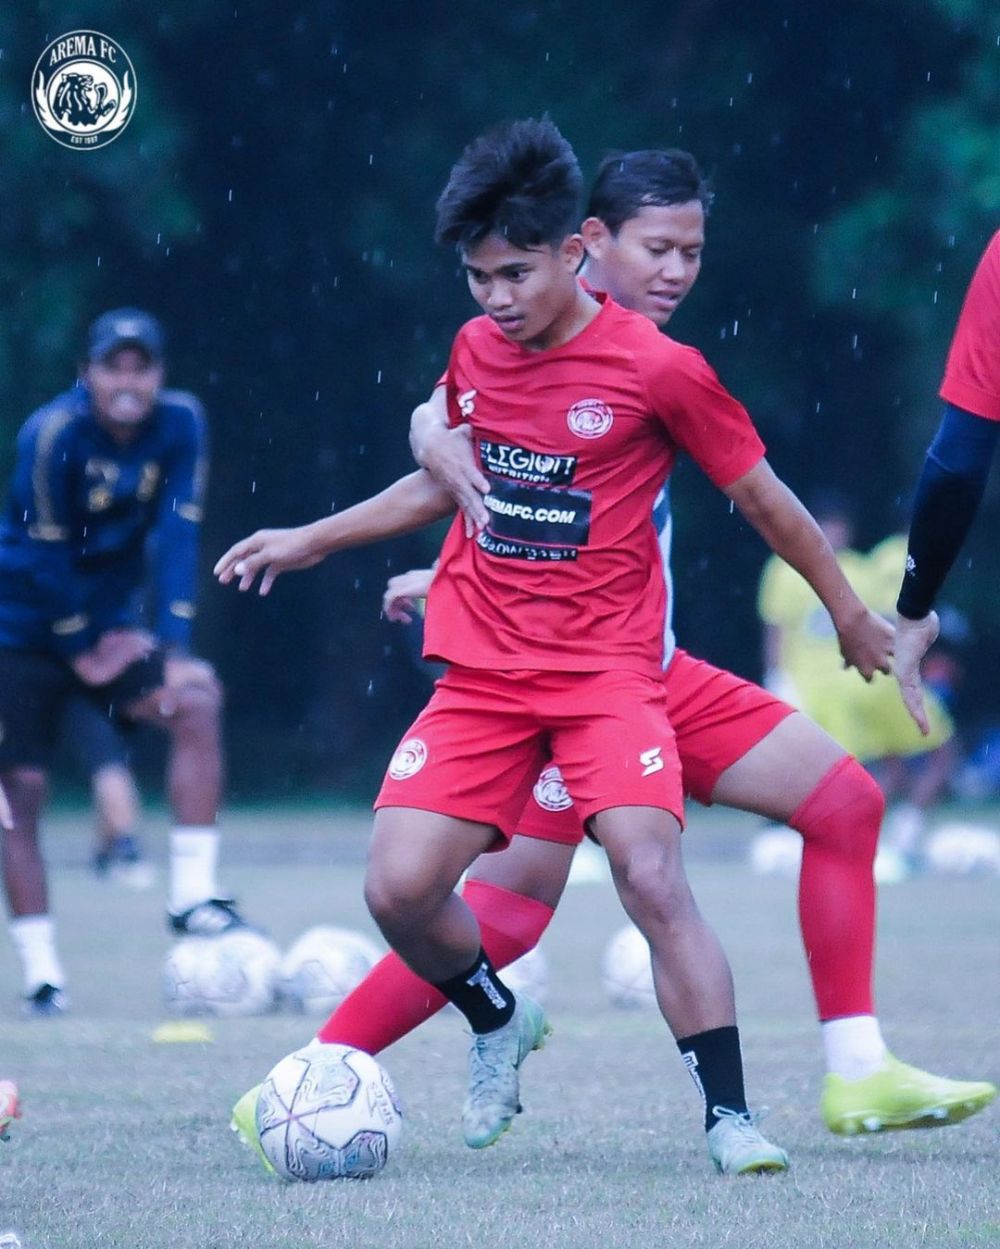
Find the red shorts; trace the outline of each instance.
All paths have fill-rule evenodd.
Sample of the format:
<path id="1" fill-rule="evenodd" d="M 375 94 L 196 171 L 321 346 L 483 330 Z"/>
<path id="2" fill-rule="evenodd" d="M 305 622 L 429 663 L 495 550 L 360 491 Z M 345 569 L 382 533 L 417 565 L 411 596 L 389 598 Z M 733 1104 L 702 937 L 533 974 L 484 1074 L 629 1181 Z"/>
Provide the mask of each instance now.
<path id="1" fill-rule="evenodd" d="M 681 770 L 666 709 L 663 682 L 629 671 L 578 673 L 538 671 L 496 672 L 452 666 L 435 685 L 435 692 L 393 756 L 374 807 L 413 807 L 497 827 L 507 842 L 514 833 L 545 761 L 557 763 L 568 792 L 573 795 L 573 815 L 578 825 L 600 811 L 619 806 L 649 806 L 664 809 L 683 821 Z"/>
<path id="2" fill-rule="evenodd" d="M 711 804 L 711 794 L 719 777 L 795 710 L 760 687 L 678 650 L 664 673 L 667 713 L 675 735 L 684 792 L 707 806 Z M 553 763 L 542 771 L 517 826 L 517 833 L 536 838 L 574 845 L 583 839 L 583 826 L 558 769 Z"/>

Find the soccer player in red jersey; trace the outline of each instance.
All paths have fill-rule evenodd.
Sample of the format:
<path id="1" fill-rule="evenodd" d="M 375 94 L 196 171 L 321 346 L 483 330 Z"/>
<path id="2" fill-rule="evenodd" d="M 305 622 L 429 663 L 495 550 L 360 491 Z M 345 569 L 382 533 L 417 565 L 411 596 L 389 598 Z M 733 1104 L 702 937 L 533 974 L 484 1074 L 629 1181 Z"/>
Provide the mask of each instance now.
<path id="1" fill-rule="evenodd" d="M 927 455 L 917 488 L 909 536 L 907 560 L 897 607 L 897 653 L 895 671 L 907 709 L 923 732 L 928 733 L 920 676 L 920 662 L 937 636 L 939 625 L 933 606 L 942 583 L 952 567 L 976 513 L 986 485 L 1000 428 L 1000 231 L 991 239 L 968 288 L 950 349 L 940 393 L 945 405 L 939 428 Z"/>
<path id="2" fill-rule="evenodd" d="M 883 806 L 873 779 L 806 716 L 757 687 L 675 648 L 668 614 L 665 636 L 664 679 L 686 792 L 701 801 L 745 809 L 794 826 L 805 839 L 799 903 L 801 928 L 821 1023 L 827 1070 L 822 1112 L 836 1132 L 905 1126 L 917 1120 L 932 1126 L 953 1122 L 989 1102 L 993 1086 L 943 1080 L 897 1063 L 887 1052 L 875 1014 L 871 985 L 876 903 L 871 871 Z M 639 151 L 609 156 L 598 171 L 582 230 L 589 256 L 583 274 L 590 284 L 663 327 L 699 275 L 709 195 L 693 157 L 680 151 Z M 550 920 L 583 833 L 555 768 L 544 771 L 505 855 L 485 855 L 470 871 L 464 894 L 487 936 L 486 947 L 500 967 L 532 949 Z M 444 1004 L 390 954 L 319 1030 L 319 1038 L 379 1052 Z M 447 487 L 474 525 L 486 519 L 482 496 L 489 484 L 472 459 L 468 425 L 448 428 L 443 386 L 416 412 L 411 440 L 418 459 Z M 384 601 L 387 616 L 406 620 L 408 603 L 427 594 L 433 573 L 427 569 L 391 579 Z M 661 497 L 653 512 L 669 581 L 669 502 Z"/>

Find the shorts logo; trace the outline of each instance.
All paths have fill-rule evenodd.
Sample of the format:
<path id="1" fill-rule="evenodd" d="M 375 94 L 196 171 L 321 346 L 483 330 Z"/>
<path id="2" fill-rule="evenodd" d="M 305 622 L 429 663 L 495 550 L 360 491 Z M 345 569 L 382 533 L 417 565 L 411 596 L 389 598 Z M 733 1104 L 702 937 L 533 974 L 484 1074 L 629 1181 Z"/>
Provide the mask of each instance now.
<path id="1" fill-rule="evenodd" d="M 614 419 L 612 409 L 600 399 L 592 398 L 579 401 L 570 408 L 567 414 L 567 422 L 570 430 L 579 437 L 587 439 L 595 439 L 601 437 L 611 429 Z"/>
<path id="2" fill-rule="evenodd" d="M 427 760 L 428 752 L 425 744 L 420 738 L 410 738 L 401 743 L 395 752 L 390 762 L 388 773 L 391 778 L 398 781 L 404 780 L 414 775 L 423 767 Z"/>
<path id="3" fill-rule="evenodd" d="M 642 778 L 658 772 L 664 768 L 664 762 L 661 756 L 661 747 L 657 746 L 641 752 L 639 756 L 639 761 L 644 767 Z"/>
<path id="4" fill-rule="evenodd" d="M 32 102 L 37 119 L 50 138 L 66 147 L 81 150 L 93 150 L 111 143 L 131 120 L 136 98 L 136 84 L 134 68 L 123 48 L 114 40 L 97 31 L 79 30 L 61 35 L 46 47 L 35 66 L 32 79 Z"/>
<path id="5" fill-rule="evenodd" d="M 552 765 L 542 771 L 533 789 L 533 796 L 538 805 L 543 809 L 550 812 L 558 812 L 572 807 L 572 800 L 566 788 L 558 766 Z"/>
<path id="6" fill-rule="evenodd" d="M 458 396 L 457 401 L 460 413 L 464 418 L 470 418 L 474 415 L 475 407 L 475 399 L 477 395 L 477 389 L 471 389 Z"/>

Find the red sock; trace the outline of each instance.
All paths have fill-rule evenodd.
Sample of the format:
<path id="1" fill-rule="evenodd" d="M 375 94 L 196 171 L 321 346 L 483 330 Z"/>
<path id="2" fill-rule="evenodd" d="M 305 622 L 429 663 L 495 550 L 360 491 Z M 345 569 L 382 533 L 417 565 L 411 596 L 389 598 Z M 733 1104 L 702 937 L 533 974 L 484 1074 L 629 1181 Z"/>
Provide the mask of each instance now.
<path id="1" fill-rule="evenodd" d="M 339 1005 L 317 1034 L 322 1042 L 352 1045 L 374 1055 L 407 1034 L 446 1005 L 445 997 L 410 970 L 396 954 L 390 953 L 378 963 L 364 981 Z M 482 881 L 469 880 L 462 895 L 479 921 L 483 947 L 497 969 L 508 965 L 535 947 L 553 915 L 553 909 L 539 901 Z"/>
<path id="2" fill-rule="evenodd" d="M 874 1013 L 872 988 L 875 918 L 875 887 L 872 869 L 885 802 L 877 783 L 853 757 L 848 756 L 836 763 L 791 817 L 789 824 L 803 834 L 804 844 L 799 887 L 799 919 L 820 1020 Z"/>

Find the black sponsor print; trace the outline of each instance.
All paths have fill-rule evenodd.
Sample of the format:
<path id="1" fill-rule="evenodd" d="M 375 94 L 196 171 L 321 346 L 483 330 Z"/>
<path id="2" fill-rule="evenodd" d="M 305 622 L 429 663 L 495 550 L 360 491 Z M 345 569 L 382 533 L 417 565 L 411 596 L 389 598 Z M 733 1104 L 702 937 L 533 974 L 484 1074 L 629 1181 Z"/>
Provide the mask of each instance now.
<path id="1" fill-rule="evenodd" d="M 484 472 L 490 475 L 536 484 L 555 486 L 565 486 L 571 484 L 577 467 L 577 457 L 572 455 L 555 455 L 531 450 L 513 445 L 498 443 L 483 439 L 479 442 L 479 459 Z"/>
<path id="2" fill-rule="evenodd" d="M 490 514 L 487 528 L 479 535 L 479 544 L 482 549 L 498 557 L 542 561 L 576 560 L 579 547 L 588 545 L 592 497 L 589 491 L 526 484 L 490 475 L 490 493 L 483 499 Z"/>

